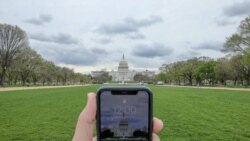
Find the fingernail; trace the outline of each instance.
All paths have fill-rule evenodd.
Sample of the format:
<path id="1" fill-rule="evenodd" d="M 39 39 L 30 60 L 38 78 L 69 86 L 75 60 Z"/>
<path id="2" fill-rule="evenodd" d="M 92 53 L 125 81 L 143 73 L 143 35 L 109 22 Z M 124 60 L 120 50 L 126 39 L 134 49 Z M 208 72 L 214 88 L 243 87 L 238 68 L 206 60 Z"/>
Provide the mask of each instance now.
<path id="1" fill-rule="evenodd" d="M 94 93 L 88 93 L 88 99 L 90 96 Z"/>

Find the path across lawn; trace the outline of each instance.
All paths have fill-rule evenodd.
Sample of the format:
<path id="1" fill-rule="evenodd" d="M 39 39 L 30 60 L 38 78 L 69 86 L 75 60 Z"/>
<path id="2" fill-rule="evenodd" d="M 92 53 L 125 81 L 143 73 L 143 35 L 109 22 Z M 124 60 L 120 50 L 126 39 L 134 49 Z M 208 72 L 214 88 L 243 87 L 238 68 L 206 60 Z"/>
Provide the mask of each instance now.
<path id="1" fill-rule="evenodd" d="M 58 86 L 39 86 L 35 87 L 37 86 L 31 87 L 0 87 L 0 91 L 12 91 L 21 90 L 38 89 L 42 89 L 55 88 L 72 87 L 91 86 L 90 85 L 92 84 L 88 84 L 84 85 L 74 85 Z M 242 91 L 250 91 L 250 88 L 235 88 L 219 87 L 207 87 L 191 86 L 186 86 L 170 85 L 159 85 L 159 86 L 176 87 L 190 88 L 205 89 L 210 89 L 221 90 L 225 90 Z"/>
<path id="2" fill-rule="evenodd" d="M 226 90 L 241 91 L 250 91 L 250 88 L 235 88 L 221 87 L 207 87 L 201 86 L 203 87 L 197 86 L 185 86 L 171 85 L 160 85 L 160 86 L 175 87 L 191 88 L 204 89 L 209 89 L 222 90 Z"/>
<path id="3" fill-rule="evenodd" d="M 67 85 L 65 86 L 36 86 L 32 87 L 34 86 L 30 87 L 0 87 L 0 91 L 11 91 L 22 90 L 26 90 L 39 89 L 43 89 L 58 88 L 71 87 L 75 87 L 90 86 L 88 85 Z"/>

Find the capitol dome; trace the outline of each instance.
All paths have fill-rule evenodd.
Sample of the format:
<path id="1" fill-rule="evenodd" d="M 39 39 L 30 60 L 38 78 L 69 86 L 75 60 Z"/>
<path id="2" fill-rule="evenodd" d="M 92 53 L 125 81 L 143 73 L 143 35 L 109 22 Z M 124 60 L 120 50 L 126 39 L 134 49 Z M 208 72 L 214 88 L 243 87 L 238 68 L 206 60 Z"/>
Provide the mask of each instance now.
<path id="1" fill-rule="evenodd" d="M 124 131 L 125 129 L 125 131 L 128 130 L 128 124 L 129 126 L 128 120 L 125 116 L 124 112 L 123 114 L 123 117 L 121 119 L 119 123 L 120 130 Z"/>
<path id="2" fill-rule="evenodd" d="M 125 60 L 124 53 L 120 61 L 118 66 L 118 70 L 116 71 L 112 71 L 108 74 L 111 76 L 112 76 L 112 81 L 118 82 L 122 82 L 122 83 L 126 82 L 130 82 L 133 81 L 134 77 L 136 74 L 136 72 L 134 71 L 130 71 L 129 68 L 128 62 Z"/>
<path id="3" fill-rule="evenodd" d="M 124 53 L 123 56 L 120 62 L 118 67 L 118 71 L 128 71 L 129 67 L 127 61 L 125 60 Z"/>

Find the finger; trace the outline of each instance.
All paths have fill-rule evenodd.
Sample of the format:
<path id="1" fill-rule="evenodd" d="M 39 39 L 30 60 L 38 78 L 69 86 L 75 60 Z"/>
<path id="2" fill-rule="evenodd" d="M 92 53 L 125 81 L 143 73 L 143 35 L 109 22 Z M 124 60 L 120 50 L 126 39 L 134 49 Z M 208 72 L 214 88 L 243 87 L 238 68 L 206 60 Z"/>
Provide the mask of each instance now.
<path id="1" fill-rule="evenodd" d="M 93 127 L 95 119 L 96 113 L 96 97 L 94 93 L 89 93 L 87 103 L 84 109 L 81 113 L 78 120 L 76 127 L 75 136 L 74 134 L 73 141 L 91 141 L 93 136 Z"/>
<path id="2" fill-rule="evenodd" d="M 93 141 L 97 141 L 97 138 L 95 137 L 91 140 Z"/>
<path id="3" fill-rule="evenodd" d="M 91 124 L 95 121 L 96 115 L 96 94 L 94 93 L 89 93 L 88 96 L 88 100 L 86 105 L 80 116 L 81 116 L 82 120 L 83 120 L 88 123 L 92 123 Z"/>
<path id="4" fill-rule="evenodd" d="M 153 133 L 152 141 L 160 141 L 160 139 L 158 135 L 154 134 Z"/>
<path id="5" fill-rule="evenodd" d="M 155 117 L 153 119 L 153 132 L 157 133 L 157 132 L 161 131 L 164 125 L 162 121 L 162 120 L 159 119 Z"/>

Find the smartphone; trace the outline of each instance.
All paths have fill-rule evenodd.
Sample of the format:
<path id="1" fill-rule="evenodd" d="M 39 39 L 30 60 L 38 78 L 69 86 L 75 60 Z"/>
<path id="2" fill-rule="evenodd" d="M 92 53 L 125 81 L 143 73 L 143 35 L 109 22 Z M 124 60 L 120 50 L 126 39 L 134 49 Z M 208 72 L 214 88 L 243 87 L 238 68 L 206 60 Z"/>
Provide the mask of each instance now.
<path id="1" fill-rule="evenodd" d="M 96 122 L 97 128 L 97 140 L 100 141 L 151 141 L 152 137 L 152 113 L 153 115 L 152 108 L 152 93 L 149 88 L 145 87 L 103 87 L 98 90 L 97 95 L 97 124 Z"/>

